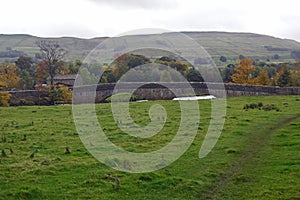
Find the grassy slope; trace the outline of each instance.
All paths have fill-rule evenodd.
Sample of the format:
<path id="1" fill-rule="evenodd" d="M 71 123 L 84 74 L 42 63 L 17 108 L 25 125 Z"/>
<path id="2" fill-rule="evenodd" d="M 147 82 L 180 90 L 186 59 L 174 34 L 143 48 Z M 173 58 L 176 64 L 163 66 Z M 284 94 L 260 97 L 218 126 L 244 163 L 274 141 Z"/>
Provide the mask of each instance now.
<path id="1" fill-rule="evenodd" d="M 300 158 L 299 154 L 300 144 L 300 136 L 299 132 L 300 122 L 300 115 L 288 118 L 281 121 L 274 128 L 258 131 L 259 134 L 265 133 L 263 134 L 268 137 L 254 154 L 253 146 L 251 147 L 252 155 L 243 160 L 238 169 L 234 170 L 231 177 L 227 179 L 213 196 L 218 198 L 216 199 L 300 199 L 300 191 L 295 188 L 300 188 Z"/>
<path id="2" fill-rule="evenodd" d="M 194 39 L 207 50 L 210 55 L 218 62 L 221 55 L 228 57 L 228 62 L 235 62 L 240 54 L 254 58 L 266 59 L 267 58 L 271 59 L 274 54 L 280 55 L 282 61 L 286 59 L 290 59 L 290 50 L 300 50 L 300 44 L 295 41 L 277 38 L 269 36 L 255 34 L 245 33 L 209 32 L 187 32 L 186 34 Z M 106 38 L 83 39 L 68 37 L 64 37 L 62 38 L 47 38 L 50 39 L 57 40 L 69 52 L 66 58 L 70 60 L 79 59 L 84 59 L 87 54 L 88 53 Z M 4 51 L 8 47 L 26 52 L 33 57 L 34 54 L 39 52 L 36 46 L 36 41 L 43 39 L 27 35 L 0 35 L 0 51 Z M 287 51 L 269 51 L 263 46 L 271 46 L 276 48 L 280 47 L 290 49 Z M 141 42 L 140 36 L 137 36 L 137 40 Z"/>
<path id="3" fill-rule="evenodd" d="M 6 151 L 8 158 L 0 158 L 0 199 L 38 199 L 42 198 L 57 199 L 67 198 L 118 199 L 193 199 L 206 198 L 247 199 L 264 198 L 268 199 L 291 198 L 299 198 L 299 159 L 298 155 L 299 143 L 299 119 L 287 122 L 284 126 L 274 129 L 278 124 L 298 114 L 300 106 L 299 96 L 279 97 L 245 97 L 228 99 L 228 111 L 224 130 L 217 144 L 211 153 L 203 159 L 198 159 L 198 154 L 210 117 L 210 101 L 200 101 L 201 121 L 198 134 L 190 148 L 182 157 L 169 166 L 156 172 L 141 174 L 131 174 L 115 171 L 100 163 L 91 156 L 83 146 L 76 132 L 72 119 L 70 106 L 40 107 L 13 107 L 0 109 L 0 122 L 1 134 L 7 137 L 7 143 L 0 143 L 0 148 Z M 151 140 L 140 140 L 135 145 L 132 138 L 127 138 L 112 121 L 109 104 L 97 105 L 97 113 L 107 135 L 117 144 L 125 148 L 137 151 L 147 151 L 157 149 L 169 142 L 177 128 L 180 115 L 178 104 L 172 101 L 158 101 L 156 102 L 132 103 L 133 117 L 137 123 L 144 124 L 148 122 L 147 111 L 152 104 L 159 103 L 165 106 L 169 116 L 165 128 L 155 137 Z M 259 102 L 266 104 L 274 103 L 280 108 L 282 112 L 255 110 L 243 111 L 243 104 Z M 108 174 L 119 177 L 121 182 L 121 190 L 112 189 L 111 181 L 103 178 Z M 35 149 L 39 150 L 33 159 L 28 157 Z M 66 145 L 71 149 L 71 155 L 64 154 Z M 21 140 L 24 134 L 28 135 L 26 141 Z M 13 148 L 14 154 L 9 153 L 9 147 Z"/>

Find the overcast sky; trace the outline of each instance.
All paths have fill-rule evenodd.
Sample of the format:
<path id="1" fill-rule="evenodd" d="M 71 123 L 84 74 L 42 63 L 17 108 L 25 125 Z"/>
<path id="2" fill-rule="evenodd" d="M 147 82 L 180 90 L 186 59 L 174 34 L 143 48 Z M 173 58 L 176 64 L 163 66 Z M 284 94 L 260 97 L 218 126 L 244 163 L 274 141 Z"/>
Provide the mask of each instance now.
<path id="1" fill-rule="evenodd" d="M 219 31 L 242 32 L 248 32 L 271 35 L 276 37 L 294 39 L 300 41 L 300 1 L 296 0 L 284 0 L 279 1 L 259 0 L 244 1 L 242 0 L 201 0 L 2 0 L 0 16 L 1 17 L 0 30 L 0 34 L 29 34 L 42 37 L 72 36 L 86 38 L 105 36 L 114 36 L 130 30 L 144 28 L 160 28 L 175 31 Z"/>

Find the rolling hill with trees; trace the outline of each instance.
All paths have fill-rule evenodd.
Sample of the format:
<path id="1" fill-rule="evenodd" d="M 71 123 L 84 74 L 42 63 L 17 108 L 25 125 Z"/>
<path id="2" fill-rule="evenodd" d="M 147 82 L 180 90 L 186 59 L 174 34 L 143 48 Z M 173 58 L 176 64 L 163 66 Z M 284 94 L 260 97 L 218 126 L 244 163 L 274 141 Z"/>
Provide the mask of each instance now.
<path id="1" fill-rule="evenodd" d="M 238 58 L 247 57 L 257 61 L 270 62 L 285 62 L 292 61 L 296 58 L 300 51 L 300 43 L 296 41 L 287 39 L 282 39 L 270 36 L 250 33 L 211 32 L 182 32 L 195 40 L 206 49 L 208 53 L 212 56 L 218 65 L 224 65 L 236 62 Z M 21 34 L 13 35 L 8 35 L 0 34 L 0 62 L 13 62 L 22 55 L 34 57 L 40 57 L 40 52 L 36 42 L 43 40 L 50 40 L 58 42 L 67 52 L 65 59 L 69 61 L 77 59 L 83 60 L 87 54 L 104 40 L 108 37 L 103 37 L 86 39 L 70 37 L 50 38 L 42 38 L 34 36 Z M 132 37 L 137 37 L 138 40 L 141 40 L 148 35 L 130 36 Z M 126 37 L 121 37 L 120 40 L 126 40 Z"/>

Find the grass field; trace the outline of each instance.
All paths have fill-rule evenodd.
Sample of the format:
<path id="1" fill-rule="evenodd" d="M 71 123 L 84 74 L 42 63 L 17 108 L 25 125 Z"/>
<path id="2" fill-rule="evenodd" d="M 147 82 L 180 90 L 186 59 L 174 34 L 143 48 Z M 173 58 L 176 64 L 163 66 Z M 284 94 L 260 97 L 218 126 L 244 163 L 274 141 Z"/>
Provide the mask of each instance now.
<path id="1" fill-rule="evenodd" d="M 230 98 L 227 102 L 227 113 L 225 125 L 222 134 L 213 150 L 204 159 L 199 159 L 198 153 L 207 130 L 210 119 L 210 100 L 199 100 L 201 118 L 196 137 L 189 149 L 176 161 L 170 165 L 155 172 L 135 174 L 120 172 L 110 168 L 93 158 L 83 145 L 76 131 L 72 116 L 72 106 L 30 107 L 20 107 L 0 108 L 0 149 L 5 151 L 6 156 L 0 157 L 0 199 L 300 199 L 300 96 L 268 96 L 266 97 L 248 97 Z M 110 104 L 101 104 L 96 106 L 96 113 L 103 129 L 109 139 L 119 146 L 130 151 L 139 152 L 148 152 L 159 149 L 171 141 L 177 131 L 180 118 L 180 111 L 178 101 L 150 101 L 141 103 L 130 103 L 131 114 L 136 123 L 144 125 L 150 122 L 148 111 L 151 105 L 159 103 L 164 106 L 168 114 L 164 128 L 154 137 L 146 139 L 139 139 L 125 135 L 113 121 Z M 245 110 L 243 105 L 252 103 L 257 104 L 261 102 L 264 106 L 274 104 L 275 109 L 266 110 L 257 108 Z M 114 180 L 104 178 L 108 175 L 115 177 L 120 181 L 120 188 L 116 189 Z M 66 154 L 66 146 L 70 150 L 70 154 Z"/>

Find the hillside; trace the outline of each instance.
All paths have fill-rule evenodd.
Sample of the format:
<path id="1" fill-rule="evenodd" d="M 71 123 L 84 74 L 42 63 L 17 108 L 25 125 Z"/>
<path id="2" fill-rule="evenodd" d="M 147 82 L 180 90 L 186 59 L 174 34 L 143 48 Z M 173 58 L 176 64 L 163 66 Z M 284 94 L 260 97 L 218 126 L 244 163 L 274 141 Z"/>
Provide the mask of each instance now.
<path id="1" fill-rule="evenodd" d="M 291 52 L 296 50 L 300 52 L 300 43 L 296 41 L 286 39 L 282 39 L 269 36 L 250 33 L 240 33 L 218 32 L 183 32 L 195 40 L 203 46 L 219 65 L 224 64 L 219 61 L 220 56 L 225 56 L 227 59 L 227 63 L 236 61 L 240 54 L 254 59 L 258 59 L 263 61 L 270 60 L 275 62 L 286 61 L 292 61 Z M 84 39 L 71 37 L 51 38 L 41 38 L 29 35 L 6 35 L 0 34 L 0 62 L 13 61 L 20 55 L 24 55 L 35 56 L 35 54 L 40 52 L 35 43 L 40 40 L 53 40 L 58 41 L 60 45 L 68 51 L 66 58 L 66 60 L 83 59 L 94 48 L 105 39 L 105 37 L 88 39 Z M 274 55 L 279 55 L 279 59 L 274 59 Z M 139 39 L 147 36 L 145 35 L 141 35 Z"/>

